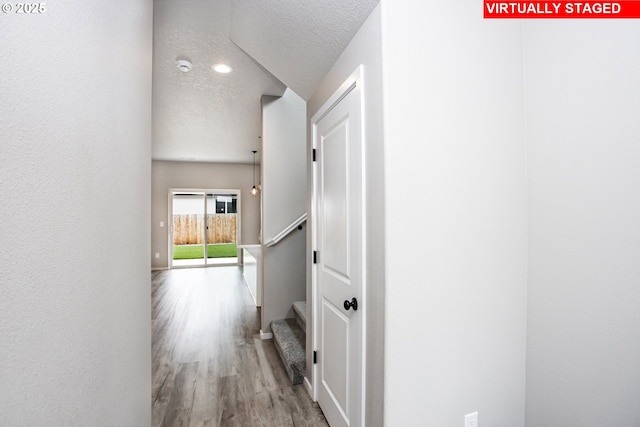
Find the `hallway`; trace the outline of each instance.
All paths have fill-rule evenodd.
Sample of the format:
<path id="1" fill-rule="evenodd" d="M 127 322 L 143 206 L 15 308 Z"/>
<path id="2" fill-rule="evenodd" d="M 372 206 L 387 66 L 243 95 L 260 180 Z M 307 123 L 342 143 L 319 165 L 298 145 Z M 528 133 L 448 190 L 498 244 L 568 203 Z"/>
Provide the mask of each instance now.
<path id="1" fill-rule="evenodd" d="M 328 426 L 319 408 L 311 399 L 303 385 L 291 386 L 272 341 L 259 339 L 259 312 L 252 304 L 250 295 L 243 281 L 240 267 L 233 266 L 156 271 L 152 273 L 152 379 L 152 412 L 153 426 L 261 426 L 270 427 L 293 426 Z"/>

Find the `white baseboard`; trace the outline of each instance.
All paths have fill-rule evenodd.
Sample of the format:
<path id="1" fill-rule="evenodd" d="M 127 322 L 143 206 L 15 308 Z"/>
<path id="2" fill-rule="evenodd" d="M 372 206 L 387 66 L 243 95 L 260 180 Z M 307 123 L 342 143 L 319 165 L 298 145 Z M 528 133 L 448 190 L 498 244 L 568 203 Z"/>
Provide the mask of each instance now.
<path id="1" fill-rule="evenodd" d="M 314 398 L 312 385 L 310 383 L 307 377 L 305 375 L 304 380 L 304 382 L 305 388 L 314 402 L 317 400 Z"/>
<path id="2" fill-rule="evenodd" d="M 150 270 L 155 271 L 160 271 L 169 270 L 169 268 L 167 267 L 155 267 Z"/>
<path id="3" fill-rule="evenodd" d="M 273 334 L 271 333 L 264 333 L 261 328 L 260 333 L 260 338 L 263 340 L 271 339 L 273 338 Z"/>

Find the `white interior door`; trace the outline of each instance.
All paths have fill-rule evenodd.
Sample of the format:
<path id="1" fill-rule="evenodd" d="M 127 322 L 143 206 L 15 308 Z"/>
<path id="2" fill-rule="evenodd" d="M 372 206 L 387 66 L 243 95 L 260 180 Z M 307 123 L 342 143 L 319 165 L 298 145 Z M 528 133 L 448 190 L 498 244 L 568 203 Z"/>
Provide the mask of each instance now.
<path id="1" fill-rule="evenodd" d="M 363 321 L 364 313 L 363 282 L 364 278 L 363 259 L 364 246 L 363 185 L 363 154 L 361 100 L 361 80 L 356 80 L 350 87 L 335 96 L 338 101 L 323 112 L 317 122 L 312 120 L 316 153 L 315 171 L 316 229 L 314 244 L 317 254 L 315 269 L 316 348 L 318 353 L 316 380 L 318 401 L 331 427 L 349 426 L 358 427 L 362 425 L 362 417 L 364 390 L 363 381 Z"/>

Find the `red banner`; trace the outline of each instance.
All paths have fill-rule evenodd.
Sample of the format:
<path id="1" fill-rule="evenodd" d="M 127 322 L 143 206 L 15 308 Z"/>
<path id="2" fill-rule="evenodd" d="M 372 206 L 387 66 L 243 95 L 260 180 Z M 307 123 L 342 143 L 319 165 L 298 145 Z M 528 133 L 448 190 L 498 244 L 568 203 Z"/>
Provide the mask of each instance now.
<path id="1" fill-rule="evenodd" d="M 593 1 L 578 2 L 560 1 L 540 1 L 536 2 L 522 1 L 498 1 L 484 0 L 484 18 L 493 19 L 511 19 L 515 18 L 538 19 L 551 19 L 555 18 L 568 19 L 621 19 L 630 18 L 635 19 L 640 18 L 640 1 L 632 0 L 611 2 Z"/>

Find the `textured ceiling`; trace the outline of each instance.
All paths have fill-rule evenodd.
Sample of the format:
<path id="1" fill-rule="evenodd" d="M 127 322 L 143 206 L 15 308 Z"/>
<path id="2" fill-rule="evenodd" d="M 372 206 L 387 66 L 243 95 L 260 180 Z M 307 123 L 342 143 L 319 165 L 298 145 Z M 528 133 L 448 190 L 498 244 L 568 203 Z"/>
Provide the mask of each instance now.
<path id="1" fill-rule="evenodd" d="M 377 4 L 379 0 L 271 0 L 267 1 L 245 0 L 233 0 L 230 38 L 246 52 L 259 62 L 301 97 L 308 100 L 322 79 Z"/>
<path id="2" fill-rule="evenodd" d="M 287 86 L 307 101 L 318 84 L 378 2 L 373 0 L 154 0 L 153 103 L 153 158 L 163 160 L 183 160 L 234 163 L 252 163 L 251 150 L 259 150 L 261 122 L 260 99 L 262 95 L 281 96 Z M 212 72 L 211 65 L 222 61 L 233 66 L 235 70 L 226 76 Z M 188 74 L 177 70 L 175 59 L 187 59 L 193 63 L 193 69 Z"/>

